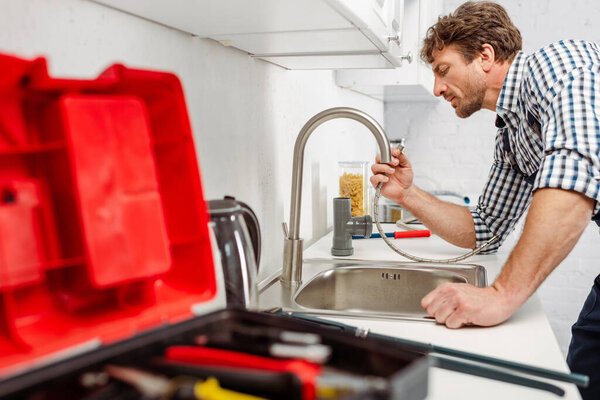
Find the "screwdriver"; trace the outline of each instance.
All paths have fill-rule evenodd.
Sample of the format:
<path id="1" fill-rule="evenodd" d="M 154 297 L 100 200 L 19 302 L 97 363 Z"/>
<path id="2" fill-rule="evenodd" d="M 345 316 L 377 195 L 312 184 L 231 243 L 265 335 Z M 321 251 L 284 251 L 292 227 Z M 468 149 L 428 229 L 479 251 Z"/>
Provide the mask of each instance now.
<path id="1" fill-rule="evenodd" d="M 177 377 L 172 379 L 135 368 L 112 365 L 106 365 L 105 370 L 111 377 L 129 384 L 136 388 L 143 396 L 153 399 L 205 400 L 265 400 L 265 399 L 221 388 L 217 380 L 211 377 L 203 381 L 189 377 Z"/>
<path id="2" fill-rule="evenodd" d="M 278 358 L 289 358 L 304 359 L 311 362 L 322 364 L 326 362 L 331 355 L 331 347 L 320 344 L 313 344 L 309 345 L 282 343 L 278 342 L 270 343 L 253 342 L 244 338 L 236 338 L 239 340 L 233 340 L 211 337 L 208 335 L 198 335 L 194 340 L 197 345 L 243 352 L 253 354 Z"/>
<path id="3" fill-rule="evenodd" d="M 365 377 L 347 373 L 327 370 L 319 365 L 302 359 L 282 360 L 275 359 L 227 350 L 202 347 L 186 346 L 173 346 L 166 349 L 165 358 L 169 360 L 201 365 L 224 366 L 233 368 L 256 369 L 285 372 L 290 372 L 296 375 L 302 383 L 302 400 L 313 400 L 319 398 L 335 398 L 344 393 L 355 392 L 366 390 L 377 390 L 384 391 L 388 389 L 387 381 L 379 377 Z"/>
<path id="4" fill-rule="evenodd" d="M 321 336 L 312 333 L 289 331 L 271 327 L 262 327 L 258 328 L 245 325 L 235 324 L 225 335 L 204 334 L 194 337 L 195 344 L 202 346 L 213 347 L 276 358 L 302 358 L 314 363 L 323 364 L 328 360 L 331 354 L 331 347 L 321 343 Z"/>
<path id="5" fill-rule="evenodd" d="M 409 231 L 400 231 L 385 233 L 385 237 L 390 237 L 395 239 L 406 238 L 429 237 L 431 236 L 431 231 L 427 230 L 411 230 Z M 369 238 L 381 238 L 381 234 L 377 233 L 373 233 Z M 362 239 L 366 237 L 357 235 L 353 235 L 351 239 Z"/>

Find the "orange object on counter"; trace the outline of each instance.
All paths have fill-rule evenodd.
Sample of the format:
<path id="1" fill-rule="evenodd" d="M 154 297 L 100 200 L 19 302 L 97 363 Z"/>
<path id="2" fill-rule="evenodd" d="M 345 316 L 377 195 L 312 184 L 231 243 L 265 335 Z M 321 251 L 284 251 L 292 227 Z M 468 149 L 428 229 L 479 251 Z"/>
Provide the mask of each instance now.
<path id="1" fill-rule="evenodd" d="M 394 237 L 395 239 L 406 238 L 431 237 L 431 231 L 427 230 L 415 230 L 413 231 L 404 231 L 394 232 Z"/>

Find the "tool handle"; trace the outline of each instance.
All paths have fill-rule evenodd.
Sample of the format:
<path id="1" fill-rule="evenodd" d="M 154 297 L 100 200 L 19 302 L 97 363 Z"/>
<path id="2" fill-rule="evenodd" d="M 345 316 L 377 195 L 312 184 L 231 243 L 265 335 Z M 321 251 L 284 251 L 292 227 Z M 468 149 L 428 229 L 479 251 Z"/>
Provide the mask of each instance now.
<path id="1" fill-rule="evenodd" d="M 316 378 L 321 372 L 321 367 L 317 364 L 311 363 L 304 360 L 280 360 L 233 351 L 203 347 L 189 346 L 173 346 L 166 349 L 165 358 L 172 361 L 185 362 L 200 365 L 206 365 L 230 367 L 285 372 L 290 372 L 296 375 L 302 383 L 303 391 L 303 400 L 313 400 L 316 396 Z"/>
<path id="2" fill-rule="evenodd" d="M 394 237 L 395 239 L 406 238 L 429 237 L 431 236 L 431 231 L 427 230 L 414 230 L 412 231 L 404 231 L 394 232 Z"/>
<path id="3" fill-rule="evenodd" d="M 496 369 L 479 365 L 470 364 L 467 362 L 448 359 L 440 357 L 434 357 L 437 367 L 458 372 L 466 373 L 471 375 L 478 376 L 499 381 L 546 391 L 561 397 L 565 396 L 565 391 L 561 387 L 545 382 L 521 376 Z"/>
<path id="4" fill-rule="evenodd" d="M 274 400 L 302 400 L 302 388 L 300 380 L 295 374 L 288 372 L 262 371 L 227 367 L 207 366 L 200 366 L 196 364 L 169 361 L 162 358 L 152 359 L 150 366 L 152 370 L 168 376 L 191 376 L 201 379 L 206 379 L 210 377 L 216 378 L 222 386 L 235 391 L 249 394 Z"/>
<path id="5" fill-rule="evenodd" d="M 221 388 L 217 379 L 212 377 L 203 382 L 196 383 L 194 387 L 194 394 L 196 398 L 210 400 L 266 400 L 264 398 L 250 395 L 226 389 Z"/>
<path id="6" fill-rule="evenodd" d="M 324 327 L 336 332 L 348 332 L 360 337 L 369 337 L 381 340 L 393 342 L 413 347 L 416 350 L 425 353 L 436 353 L 479 362 L 513 370 L 541 377 L 575 384 L 580 387 L 588 387 L 589 383 L 589 377 L 585 375 L 574 373 L 568 373 L 562 372 L 497 358 L 486 356 L 422 342 L 379 334 L 369 333 L 368 329 L 366 330 L 349 325 L 297 312 L 287 312 L 279 311 L 279 315 L 301 320 L 319 326 Z"/>
<path id="7" fill-rule="evenodd" d="M 361 239 L 372 238 L 370 239 L 377 238 L 381 238 L 381 234 L 377 233 L 373 233 L 368 237 L 367 237 L 359 235 L 352 235 L 352 239 Z M 394 237 L 394 232 L 389 232 L 384 234 L 386 235 L 384 236 L 392 238 Z"/>

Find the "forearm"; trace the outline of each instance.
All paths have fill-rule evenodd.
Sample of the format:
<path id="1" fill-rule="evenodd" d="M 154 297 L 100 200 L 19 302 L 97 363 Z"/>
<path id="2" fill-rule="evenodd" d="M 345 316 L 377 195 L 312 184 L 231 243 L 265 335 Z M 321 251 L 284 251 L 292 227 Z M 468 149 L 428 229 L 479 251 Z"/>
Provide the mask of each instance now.
<path id="1" fill-rule="evenodd" d="M 493 326 L 505 321 L 521 306 L 553 269 L 563 260 L 573 247 L 590 220 L 595 202 L 579 193 L 557 189 L 542 189 L 535 192 L 522 236 L 493 285 L 485 288 L 478 288 L 468 284 L 444 283 L 428 294 L 422 299 L 421 304 L 436 321 L 444 324 L 450 328 L 458 328 L 465 325 Z"/>
<path id="2" fill-rule="evenodd" d="M 502 271 L 492 286 L 502 293 L 508 307 L 515 309 L 525 302 L 529 297 L 560 262 L 569 254 L 589 222 L 593 211 L 594 201 L 579 193 L 557 189 L 541 189 L 535 192 L 522 236 L 509 257 Z"/>
<path id="3" fill-rule="evenodd" d="M 467 207 L 462 206 L 442 201 L 430 194 L 413 185 L 403 197 L 400 204 L 409 211 L 425 225 L 429 229 L 435 234 L 441 237 L 445 240 L 457 246 L 465 248 L 474 248 L 476 243 L 475 230 L 472 216 Z"/>

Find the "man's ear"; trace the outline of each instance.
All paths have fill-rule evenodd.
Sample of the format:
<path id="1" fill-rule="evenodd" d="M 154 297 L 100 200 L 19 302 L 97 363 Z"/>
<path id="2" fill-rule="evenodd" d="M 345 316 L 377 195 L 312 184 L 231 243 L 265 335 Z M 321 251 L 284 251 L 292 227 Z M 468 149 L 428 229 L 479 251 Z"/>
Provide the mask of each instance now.
<path id="1" fill-rule="evenodd" d="M 494 49 L 491 45 L 486 43 L 487 44 L 483 44 L 479 55 L 480 55 L 482 69 L 486 72 L 489 72 L 495 62 L 495 53 Z"/>

